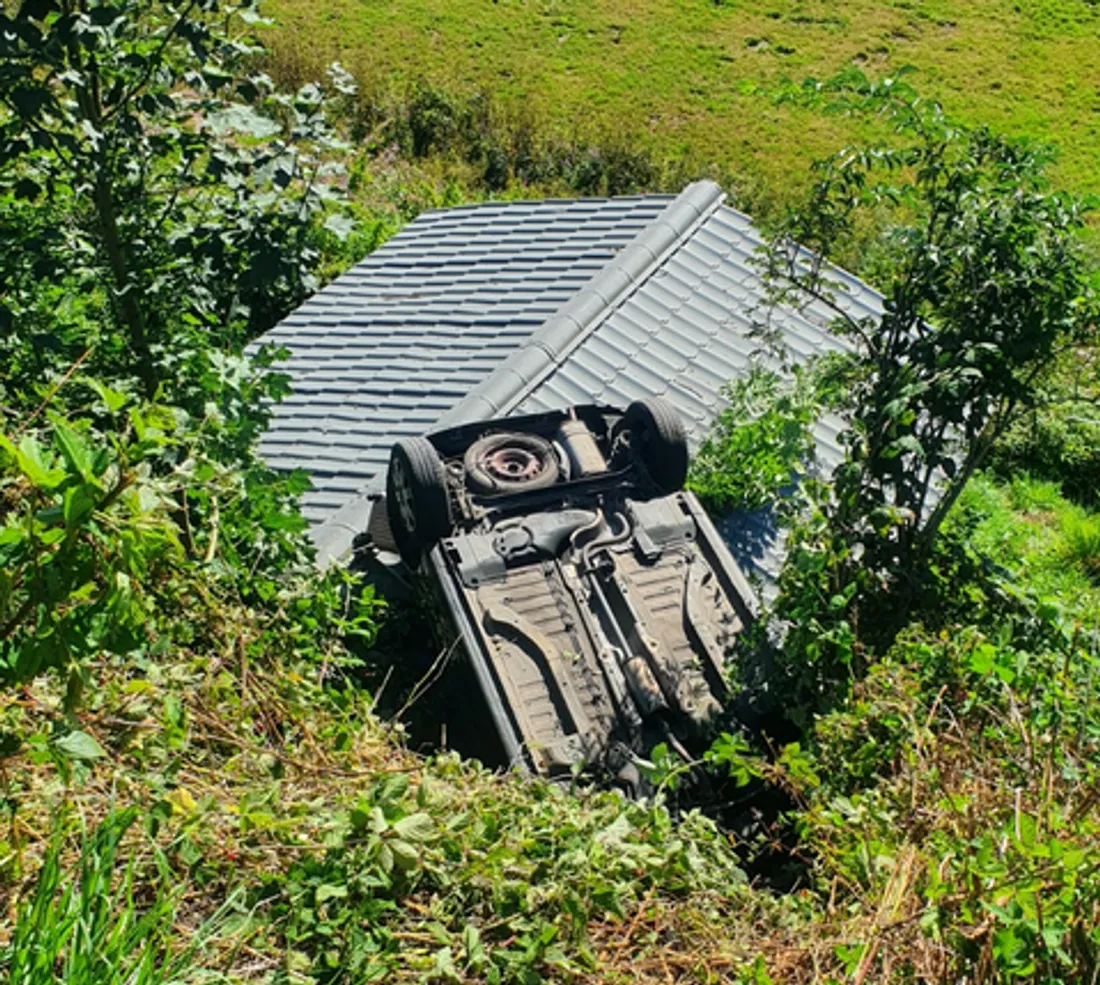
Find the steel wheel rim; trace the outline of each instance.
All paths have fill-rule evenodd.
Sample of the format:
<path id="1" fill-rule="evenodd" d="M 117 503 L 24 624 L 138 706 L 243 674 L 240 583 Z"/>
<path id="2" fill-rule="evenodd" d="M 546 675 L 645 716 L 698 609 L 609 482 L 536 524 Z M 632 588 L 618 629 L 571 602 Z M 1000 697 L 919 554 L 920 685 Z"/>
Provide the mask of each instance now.
<path id="1" fill-rule="evenodd" d="M 541 457 L 528 449 L 512 445 L 507 445 L 484 454 L 480 463 L 481 467 L 494 478 L 509 482 L 518 483 L 526 482 L 540 475 L 545 469 L 545 463 Z"/>

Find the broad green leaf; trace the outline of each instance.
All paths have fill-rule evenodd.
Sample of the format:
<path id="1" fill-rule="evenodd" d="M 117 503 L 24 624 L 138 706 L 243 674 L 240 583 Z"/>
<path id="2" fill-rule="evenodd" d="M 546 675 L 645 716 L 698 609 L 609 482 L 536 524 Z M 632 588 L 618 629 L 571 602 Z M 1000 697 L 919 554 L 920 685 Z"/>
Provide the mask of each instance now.
<path id="1" fill-rule="evenodd" d="M 464 928 L 462 935 L 462 942 L 468 961 L 478 961 L 484 957 L 484 949 L 478 928 L 472 924 L 467 924 Z"/>
<path id="2" fill-rule="evenodd" d="M 316 889 L 315 896 L 315 901 L 319 905 L 331 899 L 342 899 L 348 897 L 348 890 L 346 885 L 340 884 L 322 884 Z"/>
<path id="3" fill-rule="evenodd" d="M 398 800 L 405 795 L 409 787 L 410 779 L 406 773 L 397 773 L 388 777 L 382 784 L 378 797 L 379 803 L 390 803 Z"/>
<path id="4" fill-rule="evenodd" d="M 103 758 L 106 754 L 97 741 L 89 734 L 79 730 L 75 730 L 55 742 L 55 747 L 65 758 L 75 761 L 93 761 Z"/>
<path id="5" fill-rule="evenodd" d="M 415 842 L 422 842 L 430 839 L 436 834 L 436 826 L 429 814 L 418 812 L 402 818 L 393 824 L 393 829 L 400 837 Z"/>
<path id="6" fill-rule="evenodd" d="M 63 514 L 66 527 L 71 530 L 81 524 L 94 511 L 96 500 L 86 485 L 78 485 L 69 488 L 65 492 L 63 502 Z"/>
<path id="7" fill-rule="evenodd" d="M 419 859 L 419 853 L 416 847 L 408 842 L 400 839 L 390 839 L 387 843 L 393 855 L 396 866 L 401 869 L 406 871 L 415 867 Z"/>
<path id="8" fill-rule="evenodd" d="M 280 132 L 281 125 L 261 115 L 249 106 L 243 105 L 236 105 L 211 114 L 206 118 L 205 123 L 213 132 L 220 135 L 235 132 L 259 139 L 272 136 Z"/>
<path id="9" fill-rule="evenodd" d="M 46 452 L 41 446 L 34 435 L 25 435 L 17 449 L 17 459 L 19 467 L 25 476 L 35 485 L 44 490 L 53 490 L 66 479 L 66 473 L 62 470 L 54 467 Z"/>
<path id="10" fill-rule="evenodd" d="M 113 389 L 95 378 L 85 378 L 84 382 L 93 389 L 106 406 L 109 412 L 113 414 L 120 410 L 127 402 L 129 398 L 124 392 Z"/>
<path id="11" fill-rule="evenodd" d="M 388 875 L 392 872 L 395 862 L 394 854 L 389 846 L 389 842 L 383 842 L 379 849 L 378 858 L 378 862 L 382 872 Z"/>
<path id="12" fill-rule="evenodd" d="M 984 675 L 989 673 L 993 668 L 995 664 L 996 650 L 993 645 L 986 643 L 976 648 L 971 654 L 969 661 L 970 668 L 973 672 Z"/>
<path id="13" fill-rule="evenodd" d="M 327 218 L 324 224 L 324 228 L 335 235 L 341 241 L 345 241 L 349 235 L 356 231 L 358 224 L 355 220 L 349 217 L 338 213 L 334 213 Z"/>
<path id="14" fill-rule="evenodd" d="M 66 531 L 59 527 L 54 527 L 43 531 L 39 536 L 40 543 L 45 546 L 52 546 L 64 540 L 66 536 Z"/>
<path id="15" fill-rule="evenodd" d="M 55 435 L 63 457 L 72 469 L 79 473 L 87 481 L 91 481 L 93 477 L 93 452 L 81 434 L 60 422 L 55 425 Z"/>

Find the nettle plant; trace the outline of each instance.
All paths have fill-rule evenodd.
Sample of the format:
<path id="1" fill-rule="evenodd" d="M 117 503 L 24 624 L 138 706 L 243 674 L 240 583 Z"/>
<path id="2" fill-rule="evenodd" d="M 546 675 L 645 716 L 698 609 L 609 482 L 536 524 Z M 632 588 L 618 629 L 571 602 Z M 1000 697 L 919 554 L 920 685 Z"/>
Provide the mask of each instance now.
<path id="1" fill-rule="evenodd" d="M 845 679 L 866 646 L 883 647 L 906 622 L 921 597 L 938 532 L 965 485 L 1012 423 L 1042 400 L 1043 382 L 1064 352 L 1096 346 L 1097 300 L 1077 236 L 1087 215 L 1087 203 L 1049 188 L 1044 174 L 1052 156 L 1047 149 L 953 122 L 901 81 L 870 82 L 859 73 L 848 73 L 828 83 L 807 82 L 797 98 L 838 111 L 879 114 L 899 138 L 886 146 L 848 149 L 816 165 L 817 181 L 805 206 L 791 213 L 768 249 L 767 271 L 778 302 L 823 305 L 833 314 L 833 330 L 851 345 L 851 354 L 831 360 L 827 369 L 849 425 L 840 437 L 846 456 L 831 482 L 804 485 L 806 508 L 792 538 L 779 613 L 791 623 L 790 647 L 819 663 L 829 679 Z M 843 304 L 829 261 L 869 223 L 880 223 L 884 212 L 893 218 L 880 242 L 884 308 L 881 319 L 854 318 Z"/>
<path id="2" fill-rule="evenodd" d="M 46 370 L 64 368 L 92 346 L 87 369 L 106 379 L 136 378 L 147 398 L 176 379 L 186 354 L 213 344 L 233 349 L 272 324 L 315 288 L 318 242 L 325 236 L 346 237 L 353 224 L 336 205 L 345 183 L 338 157 L 342 147 L 326 121 L 326 105 L 353 92 L 350 76 L 334 66 L 327 87 L 309 84 L 293 95 L 277 93 L 267 77 L 247 70 L 259 49 L 239 32 L 259 19 L 251 0 L 236 4 L 210 0 L 21 0 L 0 13 L 0 225 L 9 248 L 0 259 L 0 318 L 8 367 L 7 396 L 19 392 L 12 375 L 32 383 Z"/>

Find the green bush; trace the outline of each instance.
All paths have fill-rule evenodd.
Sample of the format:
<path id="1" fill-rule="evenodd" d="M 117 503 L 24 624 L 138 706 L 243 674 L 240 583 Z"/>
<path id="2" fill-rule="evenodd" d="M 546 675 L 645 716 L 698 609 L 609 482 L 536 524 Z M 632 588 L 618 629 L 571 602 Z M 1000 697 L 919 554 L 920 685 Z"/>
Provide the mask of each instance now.
<path id="1" fill-rule="evenodd" d="M 593 974 L 597 967 L 585 941 L 591 921 L 620 918 L 649 893 L 666 898 L 711 892 L 735 895 L 746 881 L 717 826 L 696 812 L 675 820 L 661 803 L 631 803 L 611 794 L 595 794 L 509 778 L 493 780 L 446 756 L 430 765 L 417 789 L 403 773 L 382 778 L 361 793 L 357 803 L 342 817 L 329 852 L 299 861 L 268 879 L 257 900 L 280 930 L 297 965 L 325 985 L 384 979 L 406 969 L 431 977 L 519 983 Z M 407 917 L 406 900 L 432 899 L 431 947 L 418 953 L 406 946 L 400 928 Z"/>
<path id="2" fill-rule="evenodd" d="M 1033 411 L 1016 422 L 1004 436 L 991 456 L 990 466 L 1005 478 L 1020 472 L 1027 472 L 1060 484 L 1065 493 L 1084 505 L 1096 507 L 1100 500 L 1100 418 L 1093 403 L 1059 403 Z"/>
<path id="3" fill-rule="evenodd" d="M 734 510 L 754 510 L 774 501 L 783 487 L 791 485 L 813 463 L 815 443 L 810 429 L 821 411 L 821 400 L 812 371 L 798 371 L 787 383 L 774 373 L 755 368 L 745 378 L 725 385 L 722 395 L 726 403 L 692 461 L 688 484 L 712 513 L 724 514 Z"/>
<path id="4" fill-rule="evenodd" d="M 135 400 L 94 380 L 77 380 L 68 385 L 89 395 L 86 405 L 47 406 L 44 419 L 25 421 L 0 439 L 0 681 L 19 684 L 51 668 L 70 674 L 76 698 L 87 662 L 102 652 L 133 656 L 162 649 L 168 642 L 219 645 L 217 622 L 226 606 L 251 608 L 254 623 L 235 632 L 259 631 L 255 646 L 281 635 L 281 646 L 298 645 L 306 652 L 326 654 L 344 633 L 373 637 L 376 607 L 369 591 L 345 605 L 339 599 L 355 580 L 337 571 L 316 572 L 296 498 L 309 482 L 302 475 L 278 476 L 257 461 L 251 446 L 265 411 L 250 408 L 279 392 L 280 380 L 240 359 L 233 387 L 220 387 L 221 411 L 213 403 L 199 420 L 181 408 Z"/>
<path id="5" fill-rule="evenodd" d="M 343 237 L 355 224 L 342 211 L 342 165 L 331 157 L 339 147 L 328 121 L 329 106 L 353 89 L 348 76 L 334 68 L 324 86 L 313 82 L 292 94 L 274 92 L 269 79 L 246 71 L 255 47 L 235 30 L 253 15 L 252 3 L 150 4 L 140 0 L 93 0 L 78 11 L 49 1 L 17 4 L 0 15 L 0 107 L 0 238 L 11 247 L 0 256 L 0 354 L 5 360 L 4 394 L 30 403 L 44 376 L 64 374 L 78 358 L 86 371 L 117 386 L 126 378 L 136 380 L 145 397 L 187 403 L 175 387 L 180 371 L 210 348 L 234 352 L 315 291 L 326 231 Z M 59 282 L 70 300 L 66 331 L 58 332 L 49 308 Z M 192 384 L 201 372 L 183 373 Z"/>
<path id="6" fill-rule="evenodd" d="M 946 978 L 1008 983 L 1030 975 L 1047 982 L 1076 982 L 1090 977 L 1100 959 L 1100 823 L 1094 808 L 1094 785 L 1100 772 L 1100 689 L 1100 639 L 1081 633 L 1056 609 L 1047 606 L 1018 636 L 1005 624 L 997 642 L 973 632 L 935 639 L 914 631 L 857 686 L 851 699 L 814 728 L 814 751 L 823 783 L 808 794 L 810 805 L 799 821 L 806 850 L 812 852 L 826 892 L 881 901 L 879 915 L 894 927 L 912 924 L 911 942 L 901 947 L 909 962 L 933 960 L 932 949 L 940 946 L 939 971 Z M 875 928 L 869 925 L 852 943 L 857 963 L 899 943 L 897 937 L 875 943 Z"/>
<path id="7" fill-rule="evenodd" d="M 925 599 L 942 526 L 955 503 L 1013 423 L 1047 403 L 1062 352 L 1095 353 L 1098 304 L 1094 272 L 1079 240 L 1092 202 L 1049 189 L 1050 149 L 954 121 L 899 79 L 871 80 L 853 69 L 825 82 L 807 80 L 796 94 L 807 103 L 840 112 L 874 115 L 890 124 L 894 137 L 880 145 L 850 148 L 815 164 L 817 179 L 804 207 L 792 211 L 769 245 L 767 276 L 776 302 L 818 305 L 832 316 L 832 329 L 848 346 L 825 367 L 844 425 L 838 437 L 845 459 L 833 472 L 830 487 L 807 486 L 805 522 L 795 522 L 775 613 L 787 626 L 788 667 L 816 667 L 821 698 L 827 703 L 903 630 Z M 885 210 L 894 220 L 883 236 L 892 275 L 884 285 L 883 314 L 856 316 L 830 264 L 838 251 Z"/>
<path id="8" fill-rule="evenodd" d="M 1062 554 L 1069 562 L 1080 565 L 1095 580 L 1100 581 L 1100 515 L 1067 514 L 1061 521 L 1061 535 L 1063 542 Z"/>

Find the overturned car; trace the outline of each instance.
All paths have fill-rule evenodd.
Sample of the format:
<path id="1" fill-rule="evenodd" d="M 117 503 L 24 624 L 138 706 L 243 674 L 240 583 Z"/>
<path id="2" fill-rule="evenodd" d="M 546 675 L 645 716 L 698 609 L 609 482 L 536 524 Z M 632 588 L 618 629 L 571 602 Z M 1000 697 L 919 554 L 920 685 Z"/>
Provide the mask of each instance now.
<path id="1" fill-rule="evenodd" d="M 672 407 L 653 397 L 633 403 L 625 410 L 594 406 L 467 424 L 393 445 L 387 481 L 386 511 L 393 537 L 404 561 L 433 578 L 458 632 L 507 760 L 553 777 L 582 770 L 636 793 L 640 788 L 636 760 L 662 741 L 686 756 L 697 750 L 724 706 L 726 658 L 735 638 L 755 616 L 753 592 L 695 497 L 683 489 L 689 459 L 684 430 Z"/>

